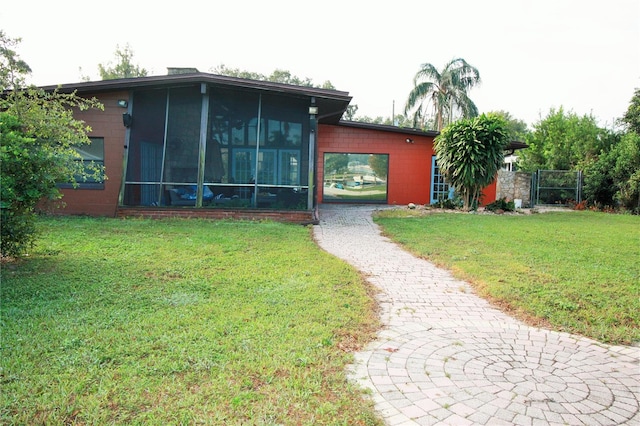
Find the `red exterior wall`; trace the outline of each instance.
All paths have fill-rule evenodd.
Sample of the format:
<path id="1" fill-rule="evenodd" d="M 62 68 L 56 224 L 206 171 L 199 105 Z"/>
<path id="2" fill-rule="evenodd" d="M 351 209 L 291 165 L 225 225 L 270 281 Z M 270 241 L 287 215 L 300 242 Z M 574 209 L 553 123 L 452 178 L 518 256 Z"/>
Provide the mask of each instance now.
<path id="1" fill-rule="evenodd" d="M 75 118 L 85 121 L 93 130 L 87 136 L 104 138 L 104 162 L 107 179 L 104 184 L 104 189 L 62 189 L 63 196 L 62 200 L 67 206 L 54 212 L 61 214 L 84 214 L 94 216 L 106 216 L 115 217 L 118 203 L 118 198 L 121 182 L 126 129 L 123 124 L 122 115 L 127 109 L 117 106 L 117 99 L 128 99 L 128 92 L 114 92 L 95 96 L 104 106 L 104 111 L 96 110 L 78 111 L 73 114 Z M 92 97 L 92 95 L 83 95 L 83 97 Z"/>
<path id="2" fill-rule="evenodd" d="M 324 176 L 323 161 L 325 153 L 360 153 L 389 154 L 388 199 L 388 204 L 428 204 L 430 200 L 431 161 L 433 153 L 433 137 L 409 135 L 391 132 L 321 124 L 318 129 L 318 141 L 317 176 L 316 183 L 318 190 L 318 202 L 323 203 L 322 195 Z M 406 143 L 407 138 L 413 139 L 413 143 Z"/>

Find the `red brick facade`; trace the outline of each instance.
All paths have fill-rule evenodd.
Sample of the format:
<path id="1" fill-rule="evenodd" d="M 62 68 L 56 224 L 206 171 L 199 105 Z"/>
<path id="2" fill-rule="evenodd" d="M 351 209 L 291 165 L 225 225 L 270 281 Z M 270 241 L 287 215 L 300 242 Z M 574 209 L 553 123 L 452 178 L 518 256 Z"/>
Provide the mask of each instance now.
<path id="1" fill-rule="evenodd" d="M 199 209 L 187 208 L 168 208 L 164 207 L 160 208 L 146 207 L 135 208 L 127 207 L 122 207 L 118 209 L 117 216 L 122 218 L 133 217 L 140 217 L 156 219 L 176 217 L 187 218 L 214 219 L 264 220 L 268 220 L 304 224 L 309 224 L 314 222 L 314 213 L 310 211 L 277 210 L 247 209 L 210 209 L 203 208 Z"/>
<path id="2" fill-rule="evenodd" d="M 112 93 L 101 94 L 99 98 L 104 106 L 104 111 L 97 110 L 79 111 L 74 114 L 75 118 L 86 122 L 91 128 L 90 137 L 99 137 L 104 138 L 104 162 L 107 179 L 104 184 L 104 189 L 62 189 L 64 196 L 62 200 L 67 206 L 58 213 L 65 214 L 84 214 L 94 216 L 104 216 L 115 217 L 116 213 L 123 170 L 122 171 L 126 128 L 124 128 L 122 115 L 127 110 L 117 105 L 118 99 L 128 99 L 128 92 L 110 92 Z"/>

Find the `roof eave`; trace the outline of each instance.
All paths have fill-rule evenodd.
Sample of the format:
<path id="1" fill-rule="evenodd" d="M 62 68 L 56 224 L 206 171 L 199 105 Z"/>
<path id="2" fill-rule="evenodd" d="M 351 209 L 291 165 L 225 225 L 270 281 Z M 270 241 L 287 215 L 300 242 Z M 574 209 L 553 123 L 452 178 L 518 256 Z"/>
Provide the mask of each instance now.
<path id="1" fill-rule="evenodd" d="M 71 92 L 76 91 L 80 93 L 98 92 L 160 86 L 176 84 L 191 84 L 202 83 L 215 84 L 243 88 L 319 97 L 345 101 L 350 101 L 351 99 L 347 92 L 335 90 L 293 85 L 256 80 L 252 80 L 199 72 L 194 73 L 141 77 L 73 83 L 56 85 L 42 86 L 43 90 L 51 91 L 56 90 L 64 92 Z"/>
<path id="2" fill-rule="evenodd" d="M 525 149 L 529 147 L 529 145 L 525 143 L 520 141 L 513 140 L 509 142 L 509 144 L 506 149 L 507 151 L 511 151 L 511 154 L 517 150 Z"/>
<path id="3" fill-rule="evenodd" d="M 138 89 L 147 89 L 196 84 L 208 84 L 214 86 L 234 87 L 240 89 L 261 91 L 299 97 L 313 98 L 320 111 L 319 122 L 335 124 L 339 121 L 346 110 L 352 98 L 347 92 L 330 89 L 324 89 L 247 79 L 197 72 L 179 74 L 95 81 L 45 86 L 40 87 L 47 92 L 57 90 L 64 93 L 75 92 L 79 94 L 88 94 L 119 91 L 128 91 Z"/>
<path id="4" fill-rule="evenodd" d="M 433 130 L 423 130 L 415 128 L 408 128 L 389 125 L 362 122 L 342 120 L 337 124 L 341 126 L 373 130 L 391 132 L 404 134 L 418 136 L 435 137 L 441 134 L 437 131 Z"/>

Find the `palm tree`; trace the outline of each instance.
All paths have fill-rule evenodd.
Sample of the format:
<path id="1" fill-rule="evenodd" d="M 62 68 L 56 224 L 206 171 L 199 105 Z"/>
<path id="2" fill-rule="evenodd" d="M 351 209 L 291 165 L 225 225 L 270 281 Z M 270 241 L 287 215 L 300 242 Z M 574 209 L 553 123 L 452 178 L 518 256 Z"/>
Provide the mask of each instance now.
<path id="1" fill-rule="evenodd" d="M 467 91 L 480 83 L 480 76 L 478 70 L 461 58 L 456 58 L 447 63 L 440 72 L 430 63 L 422 64 L 421 68 L 414 77 L 414 87 L 408 97 L 405 109 L 405 115 L 409 116 L 410 111 L 415 108 L 413 115 L 414 119 L 414 125 L 420 123 L 424 125 L 429 106 L 431 104 L 435 121 L 436 130 L 441 131 L 446 124 L 452 123 L 454 111 L 459 111 L 464 118 L 474 117 L 478 115 L 477 107 L 467 95 Z"/>

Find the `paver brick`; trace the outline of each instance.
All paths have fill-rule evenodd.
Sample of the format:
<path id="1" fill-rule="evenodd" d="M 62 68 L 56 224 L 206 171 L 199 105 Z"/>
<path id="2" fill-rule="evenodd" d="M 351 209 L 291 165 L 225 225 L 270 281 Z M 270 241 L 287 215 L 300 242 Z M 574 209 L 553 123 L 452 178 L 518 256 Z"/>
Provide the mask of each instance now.
<path id="1" fill-rule="evenodd" d="M 377 298 L 380 308 L 380 318 L 385 326 L 379 333 L 379 338 L 355 355 L 355 364 L 348 368 L 348 379 L 373 391 L 372 399 L 388 425 L 444 424 L 525 425 L 550 424 L 625 424 L 640 423 L 640 349 L 606 345 L 589 339 L 528 326 L 492 307 L 487 301 L 476 296 L 467 283 L 455 279 L 451 274 L 409 254 L 382 235 L 370 216 L 377 206 L 323 205 L 320 209 L 319 225 L 314 227 L 315 239 L 321 247 L 360 269 L 370 282 L 381 290 Z M 362 247 L 368 247 L 368 256 L 362 256 Z"/>

